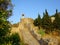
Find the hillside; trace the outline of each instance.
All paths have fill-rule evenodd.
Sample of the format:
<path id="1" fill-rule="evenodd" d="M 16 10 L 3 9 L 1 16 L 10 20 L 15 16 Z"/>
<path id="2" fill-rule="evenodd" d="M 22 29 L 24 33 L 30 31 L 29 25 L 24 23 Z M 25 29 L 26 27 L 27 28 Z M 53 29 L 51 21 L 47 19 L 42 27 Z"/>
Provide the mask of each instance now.
<path id="1" fill-rule="evenodd" d="M 23 18 L 23 19 L 21 19 L 21 21 L 17 24 L 12 25 L 11 35 L 12 33 L 18 33 L 22 41 L 24 42 L 25 44 L 28 44 L 28 45 L 42 45 L 42 44 L 44 45 L 48 43 L 48 45 L 58 45 L 60 43 L 60 37 L 59 36 L 53 36 L 52 34 L 47 34 L 46 33 L 42 36 L 42 35 L 37 33 L 39 30 L 37 26 L 34 26 L 33 22 L 35 21 L 32 19 L 31 18 Z M 44 30 L 43 28 L 42 30 Z M 41 41 L 43 42 L 41 43 Z M 41 40 L 42 37 L 42 40 Z M 43 41 L 42 40 L 43 40 Z M 45 42 L 45 43 L 44 42 Z M 44 44 L 43 43 L 44 43 Z"/>

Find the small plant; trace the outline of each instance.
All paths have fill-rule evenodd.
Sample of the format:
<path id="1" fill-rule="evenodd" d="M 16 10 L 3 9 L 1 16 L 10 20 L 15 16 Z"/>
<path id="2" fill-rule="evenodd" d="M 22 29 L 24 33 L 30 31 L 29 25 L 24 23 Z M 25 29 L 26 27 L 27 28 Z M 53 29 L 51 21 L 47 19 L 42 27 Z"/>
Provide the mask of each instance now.
<path id="1" fill-rule="evenodd" d="M 45 35 L 45 31 L 42 29 L 41 28 L 38 32 L 40 35 L 41 33 L 41 36 Z"/>

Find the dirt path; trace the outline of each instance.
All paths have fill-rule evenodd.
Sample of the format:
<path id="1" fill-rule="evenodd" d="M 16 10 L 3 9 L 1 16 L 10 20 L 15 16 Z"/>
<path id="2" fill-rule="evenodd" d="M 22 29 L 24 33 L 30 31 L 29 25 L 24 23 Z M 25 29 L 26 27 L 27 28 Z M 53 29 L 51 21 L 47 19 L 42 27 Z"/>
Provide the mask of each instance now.
<path id="1" fill-rule="evenodd" d="M 40 45 L 38 41 L 34 38 L 28 30 L 20 30 L 20 31 L 22 35 L 22 37 L 25 43 L 27 43 L 29 45 Z"/>

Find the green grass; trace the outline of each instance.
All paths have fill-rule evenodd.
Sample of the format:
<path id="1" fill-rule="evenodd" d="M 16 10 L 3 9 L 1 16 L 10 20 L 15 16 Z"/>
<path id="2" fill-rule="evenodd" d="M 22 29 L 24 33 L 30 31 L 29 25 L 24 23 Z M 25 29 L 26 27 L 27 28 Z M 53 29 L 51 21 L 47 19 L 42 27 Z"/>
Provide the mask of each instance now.
<path id="1" fill-rule="evenodd" d="M 42 35 L 41 36 L 45 35 L 45 31 L 42 29 L 38 30 L 38 33 Z"/>

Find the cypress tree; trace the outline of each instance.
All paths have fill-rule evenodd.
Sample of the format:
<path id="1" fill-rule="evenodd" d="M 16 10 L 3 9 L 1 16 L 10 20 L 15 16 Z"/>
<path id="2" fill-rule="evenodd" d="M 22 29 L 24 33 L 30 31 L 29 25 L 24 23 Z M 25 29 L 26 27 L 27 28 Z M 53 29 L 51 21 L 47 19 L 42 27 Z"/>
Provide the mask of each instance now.
<path id="1" fill-rule="evenodd" d="M 60 29 L 60 17 L 58 13 L 58 10 L 56 8 L 55 19 L 53 23 L 55 29 Z"/>
<path id="2" fill-rule="evenodd" d="M 41 18 L 39 13 L 38 16 L 34 21 L 34 25 L 39 27 L 40 30 L 41 22 Z"/>
<path id="3" fill-rule="evenodd" d="M 44 14 L 43 12 L 42 24 L 42 27 L 46 29 L 48 32 L 50 28 L 50 23 L 51 21 L 48 13 L 46 9 Z"/>

